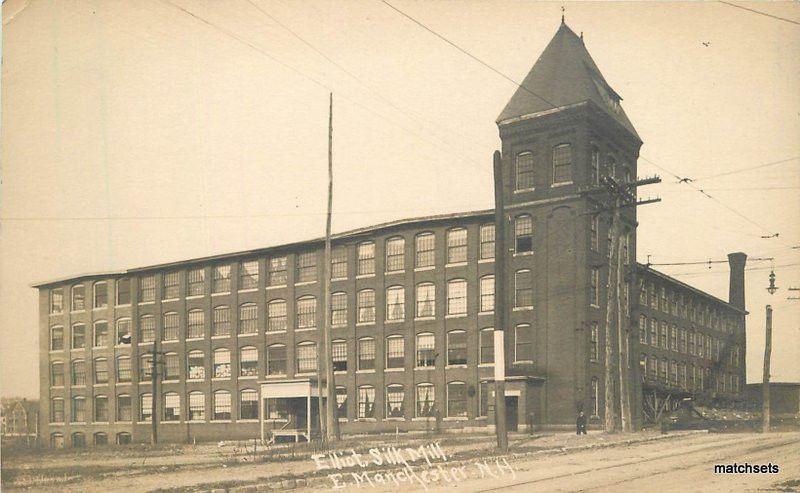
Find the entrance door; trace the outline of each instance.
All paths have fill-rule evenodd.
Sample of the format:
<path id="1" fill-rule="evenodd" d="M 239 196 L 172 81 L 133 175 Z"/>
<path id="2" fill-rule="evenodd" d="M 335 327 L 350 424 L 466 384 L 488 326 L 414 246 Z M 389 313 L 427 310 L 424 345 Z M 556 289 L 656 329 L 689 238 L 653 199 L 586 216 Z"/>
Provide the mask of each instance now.
<path id="1" fill-rule="evenodd" d="M 294 417 L 294 424 L 293 428 L 303 430 L 307 428 L 308 419 L 307 404 L 307 398 L 290 398 L 291 413 Z"/>
<path id="2" fill-rule="evenodd" d="M 518 396 L 506 396 L 505 399 L 507 431 L 518 431 Z"/>

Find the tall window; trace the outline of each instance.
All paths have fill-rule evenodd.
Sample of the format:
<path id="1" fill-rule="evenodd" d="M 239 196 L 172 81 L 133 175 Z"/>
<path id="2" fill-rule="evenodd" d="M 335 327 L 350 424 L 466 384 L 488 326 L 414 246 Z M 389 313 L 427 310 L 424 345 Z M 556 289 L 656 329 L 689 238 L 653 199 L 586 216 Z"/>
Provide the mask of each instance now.
<path id="1" fill-rule="evenodd" d="M 64 385 L 64 371 L 63 362 L 59 361 L 55 361 L 50 364 L 50 385 L 55 387 Z"/>
<path id="2" fill-rule="evenodd" d="M 467 397 L 466 384 L 463 382 L 449 382 L 447 385 L 447 417 L 467 417 Z"/>
<path id="3" fill-rule="evenodd" d="M 590 340 L 589 355 L 590 361 L 597 361 L 598 355 L 598 333 L 599 331 L 598 326 L 598 322 L 594 321 L 590 323 Z"/>
<path id="4" fill-rule="evenodd" d="M 287 257 L 283 256 L 281 257 L 274 257 L 269 259 L 268 266 L 268 286 L 283 286 L 287 284 Z"/>
<path id="5" fill-rule="evenodd" d="M 435 414 L 435 390 L 433 384 L 429 383 L 421 383 L 416 385 L 416 417 L 433 417 Z"/>
<path id="6" fill-rule="evenodd" d="M 163 407 L 164 405 L 162 420 L 167 422 L 172 421 L 180 421 L 180 402 L 179 395 L 174 392 L 168 392 L 163 395 Z"/>
<path id="7" fill-rule="evenodd" d="M 205 393 L 198 391 L 189 392 L 188 399 L 188 421 L 205 421 Z"/>
<path id="8" fill-rule="evenodd" d="M 590 246 L 591 250 L 595 252 L 599 250 L 599 215 L 595 214 L 590 216 Z"/>
<path id="9" fill-rule="evenodd" d="M 212 293 L 226 293 L 230 292 L 231 286 L 230 272 L 231 268 L 230 265 L 213 265 L 212 280 Z"/>
<path id="10" fill-rule="evenodd" d="M 434 367 L 435 365 L 436 354 L 435 349 L 435 338 L 433 333 L 421 333 L 416 336 L 416 367 Z"/>
<path id="11" fill-rule="evenodd" d="M 268 331 L 285 331 L 287 328 L 287 305 L 285 300 L 279 299 L 269 301 L 267 308 L 267 317 L 268 315 L 267 328 Z"/>
<path id="12" fill-rule="evenodd" d="M 589 279 L 590 283 L 589 288 L 589 301 L 590 305 L 595 307 L 599 307 L 599 293 L 600 273 L 599 268 L 595 267 L 590 268 Z"/>
<path id="13" fill-rule="evenodd" d="M 572 181 L 572 171 L 571 167 L 572 163 L 571 148 L 570 144 L 561 144 L 554 147 L 553 152 L 553 183 L 564 183 Z"/>
<path id="14" fill-rule="evenodd" d="M 480 226 L 479 234 L 480 238 L 480 259 L 491 259 L 495 257 L 495 224 L 485 224 Z"/>
<path id="15" fill-rule="evenodd" d="M 447 365 L 467 365 L 467 336 L 465 331 L 461 330 L 454 330 L 447 333 Z"/>
<path id="16" fill-rule="evenodd" d="M 649 319 L 650 333 L 650 345 L 655 346 L 653 347 L 658 347 L 658 321 L 655 319 Z"/>
<path id="17" fill-rule="evenodd" d="M 316 327 L 316 299 L 312 296 L 307 296 L 297 299 L 296 305 L 297 327 L 299 329 L 312 328 Z"/>
<path id="18" fill-rule="evenodd" d="M 301 283 L 302 282 L 311 282 L 316 281 L 317 276 L 316 261 L 316 252 L 306 252 L 297 255 L 296 262 L 296 271 L 295 282 Z"/>
<path id="19" fill-rule="evenodd" d="M 456 228 L 447 231 L 447 263 L 449 264 L 467 262 L 467 230 L 463 228 Z"/>
<path id="20" fill-rule="evenodd" d="M 162 278 L 162 300 L 170 300 L 179 298 L 179 273 L 176 271 L 165 273 Z"/>
<path id="21" fill-rule="evenodd" d="M 396 321 L 404 319 L 405 295 L 403 286 L 392 286 L 386 289 L 386 321 Z"/>
<path id="22" fill-rule="evenodd" d="M 484 313 L 494 311 L 495 295 L 495 279 L 493 275 L 485 275 L 480 280 L 480 312 Z"/>
<path id="23" fill-rule="evenodd" d="M 104 347 L 108 346 L 109 338 L 108 327 L 108 323 L 105 321 L 98 321 L 94 323 L 94 347 Z"/>
<path id="24" fill-rule="evenodd" d="M 599 417 L 599 389 L 598 380 L 596 377 L 592 377 L 591 381 L 590 390 L 590 412 L 592 417 Z"/>
<path id="25" fill-rule="evenodd" d="M 678 338 L 677 334 L 678 330 L 676 326 L 672 325 L 670 332 L 670 349 L 674 351 L 678 351 Z"/>
<path id="26" fill-rule="evenodd" d="M 404 398 L 404 390 L 402 384 L 392 384 L 387 386 L 386 391 L 386 418 L 404 418 L 404 408 L 403 404 Z"/>
<path id="27" fill-rule="evenodd" d="M 64 400 L 61 398 L 53 398 L 51 401 L 50 418 L 50 422 L 55 423 L 64 423 Z"/>
<path id="28" fill-rule="evenodd" d="M 366 385 L 358 387 L 358 418 L 374 418 L 375 416 L 374 410 L 375 396 L 375 389 L 371 386 Z"/>
<path id="29" fill-rule="evenodd" d="M 590 173 L 590 184 L 595 185 L 599 185 L 600 167 L 600 153 L 597 148 L 593 147 L 591 152 Z"/>
<path id="30" fill-rule="evenodd" d="M 189 351 L 187 358 L 187 375 L 189 380 L 205 380 L 205 355 L 203 351 L 199 350 Z"/>
<path id="31" fill-rule="evenodd" d="M 240 391 L 239 406 L 239 419 L 244 420 L 253 420 L 258 419 L 258 394 L 256 390 L 248 389 Z"/>
<path id="32" fill-rule="evenodd" d="M 213 378 L 230 378 L 231 374 L 230 351 L 225 348 L 219 348 L 214 350 L 213 355 Z"/>
<path id="33" fill-rule="evenodd" d="M 343 246 L 332 248 L 331 255 L 331 279 L 343 279 L 347 278 L 347 249 Z"/>
<path id="34" fill-rule="evenodd" d="M 347 391 L 346 387 L 340 386 L 335 387 L 335 394 L 337 407 L 336 412 L 337 417 L 341 419 L 347 419 Z"/>
<path id="35" fill-rule="evenodd" d="M 142 315 L 139 320 L 139 342 L 144 343 L 149 343 L 155 341 L 155 318 L 151 315 Z"/>
<path id="36" fill-rule="evenodd" d="M 64 330 L 62 326 L 55 326 L 50 329 L 50 350 L 53 351 L 64 350 Z"/>
<path id="37" fill-rule="evenodd" d="M 296 349 L 296 363 L 297 373 L 310 373 L 316 371 L 317 367 L 317 345 L 313 342 L 308 341 L 297 344 Z"/>
<path id="38" fill-rule="evenodd" d="M 193 309 L 188 312 L 187 319 L 187 338 L 191 339 L 204 338 L 204 331 L 205 319 L 203 310 L 199 309 Z"/>
<path id="39" fill-rule="evenodd" d="M 239 306 L 239 334 L 254 334 L 258 332 L 258 306 L 254 303 L 246 303 Z"/>
<path id="40" fill-rule="evenodd" d="M 76 324 L 72 326 L 72 334 L 71 349 L 80 349 L 85 348 L 86 342 L 86 333 L 84 324 Z"/>
<path id="41" fill-rule="evenodd" d="M 285 375 L 287 371 L 287 353 L 286 346 L 282 344 L 274 344 L 267 347 L 267 353 L 266 357 L 267 363 L 267 375 Z"/>
<path id="42" fill-rule="evenodd" d="M 256 347 L 252 346 L 249 346 L 240 348 L 239 353 L 239 377 L 254 377 L 258 375 L 258 351 Z"/>
<path id="43" fill-rule="evenodd" d="M 639 320 L 639 343 L 647 345 L 647 319 L 645 315 L 640 315 Z"/>
<path id="44" fill-rule="evenodd" d="M 96 358 L 93 363 L 94 371 L 94 384 L 108 384 L 108 364 L 106 358 Z"/>
<path id="45" fill-rule="evenodd" d="M 386 272 L 395 272 L 404 270 L 405 240 L 401 237 L 394 237 L 386 240 Z"/>
<path id="46" fill-rule="evenodd" d="M 662 358 L 662 359 L 659 365 L 659 377 L 662 382 L 666 382 L 667 380 L 668 362 L 666 358 Z"/>
<path id="47" fill-rule="evenodd" d="M 371 289 L 364 289 L 357 292 L 357 323 L 371 323 L 375 321 L 375 292 Z"/>
<path id="48" fill-rule="evenodd" d="M 421 283 L 416 286 L 416 317 L 420 318 L 427 317 L 435 317 L 435 304 L 436 298 L 435 291 L 435 287 L 433 283 Z"/>
<path id="49" fill-rule="evenodd" d="M 490 396 L 490 391 L 489 387 L 490 383 L 486 381 L 481 381 L 479 384 L 479 402 L 478 417 L 484 417 L 488 416 L 488 412 Z"/>
<path id="50" fill-rule="evenodd" d="M 660 330 L 660 347 L 664 349 L 669 349 L 668 342 L 668 326 L 666 322 L 662 320 Z"/>
<path id="51" fill-rule="evenodd" d="M 116 303 L 118 306 L 127 305 L 131 305 L 131 282 L 130 278 L 119 278 L 116 282 Z"/>
<path id="52" fill-rule="evenodd" d="M 71 422 L 86 422 L 86 413 L 85 398 L 81 396 L 77 396 L 72 398 Z"/>
<path id="53" fill-rule="evenodd" d="M 247 261 L 240 262 L 239 267 L 239 289 L 242 290 L 255 289 L 258 287 L 259 267 L 257 260 L 249 260 Z"/>
<path id="54" fill-rule="evenodd" d="M 139 358 L 139 374 L 138 374 L 140 382 L 148 381 L 152 378 L 153 362 L 152 354 L 144 353 Z"/>
<path id="55" fill-rule="evenodd" d="M 347 294 L 344 292 L 339 292 L 331 294 L 331 326 L 343 326 L 347 325 Z"/>
<path id="56" fill-rule="evenodd" d="M 230 309 L 226 306 L 218 306 L 213 309 L 212 332 L 212 336 L 226 336 L 230 335 Z"/>
<path id="57" fill-rule="evenodd" d="M 333 366 L 334 371 L 343 372 L 347 372 L 347 344 L 345 340 L 342 339 L 333 341 L 331 346 Z"/>
<path id="58" fill-rule="evenodd" d="M 515 307 L 520 308 L 528 308 L 533 306 L 532 276 L 531 271 L 527 269 L 515 271 Z"/>
<path id="59" fill-rule="evenodd" d="M 71 298 L 71 311 L 80 311 L 85 310 L 85 286 L 81 284 L 72 287 Z"/>
<path id="60" fill-rule="evenodd" d="M 375 273 L 375 242 L 366 242 L 358 245 L 357 248 L 357 275 L 363 276 L 364 275 L 371 275 Z"/>
<path id="61" fill-rule="evenodd" d="M 180 373 L 180 366 L 179 359 L 177 353 L 171 352 L 165 354 L 163 359 L 164 365 L 164 372 L 163 377 L 165 381 L 175 381 L 179 379 Z"/>
<path id="62" fill-rule="evenodd" d="M 199 267 L 201 268 L 195 268 L 188 271 L 187 280 L 187 296 L 198 296 L 204 294 L 205 272 L 205 268 Z"/>
<path id="63" fill-rule="evenodd" d="M 164 314 L 163 319 L 163 328 L 162 341 L 174 341 L 178 340 L 179 322 L 179 314 L 175 312 L 171 312 Z"/>
<path id="64" fill-rule="evenodd" d="M 357 353 L 358 361 L 358 370 L 375 370 L 375 365 L 376 353 L 375 340 L 369 337 L 358 339 Z"/>
<path id="65" fill-rule="evenodd" d="M 120 422 L 129 422 L 132 420 L 131 403 L 131 399 L 130 395 L 125 394 L 117 395 L 116 404 L 116 414 L 117 412 L 116 420 Z"/>
<path id="66" fill-rule="evenodd" d="M 105 308 L 108 303 L 108 293 L 107 284 L 105 281 L 101 281 L 95 283 L 93 287 L 94 293 L 94 299 L 93 308 Z"/>
<path id="67" fill-rule="evenodd" d="M 386 338 L 386 369 L 395 368 L 404 368 L 405 364 L 404 353 L 404 339 L 402 335 L 393 335 Z"/>
<path id="68" fill-rule="evenodd" d="M 448 280 L 447 287 L 447 315 L 459 315 L 466 314 L 467 310 L 467 282 L 463 279 Z"/>
<path id="69" fill-rule="evenodd" d="M 64 299 L 63 290 L 60 288 L 50 290 L 50 313 L 56 314 L 63 312 Z"/>
<path id="70" fill-rule="evenodd" d="M 529 362 L 533 360 L 533 339 L 531 326 L 527 324 L 520 324 L 515 327 L 515 362 Z"/>
<path id="71" fill-rule="evenodd" d="M 483 328 L 479 334 L 479 364 L 494 364 L 494 332 L 493 328 Z"/>
<path id="72" fill-rule="evenodd" d="M 519 254 L 533 251 L 533 224 L 532 217 L 526 214 L 515 217 L 515 253 Z"/>
<path id="73" fill-rule="evenodd" d="M 213 411 L 212 420 L 231 420 L 231 395 L 229 391 L 225 390 L 218 390 L 213 393 Z"/>
<path id="74" fill-rule="evenodd" d="M 131 319 L 127 318 L 121 318 L 116 321 L 116 332 L 115 345 L 127 345 L 131 344 Z"/>
<path id="75" fill-rule="evenodd" d="M 415 240 L 415 267 L 420 268 L 435 266 L 435 237 L 434 233 L 427 232 L 416 235 Z"/>
<path id="76" fill-rule="evenodd" d="M 686 329 L 682 328 L 681 328 L 679 334 L 680 332 L 679 343 L 679 350 L 680 352 L 685 354 L 687 351 L 687 336 Z"/>
<path id="77" fill-rule="evenodd" d="M 144 422 L 145 421 L 151 421 L 152 417 L 152 394 L 148 393 L 140 394 L 140 407 L 139 405 L 140 413 L 139 420 Z"/>
<path id="78" fill-rule="evenodd" d="M 524 152 L 516 155 L 516 171 L 515 190 L 528 190 L 534 188 L 534 155 L 530 152 Z"/>

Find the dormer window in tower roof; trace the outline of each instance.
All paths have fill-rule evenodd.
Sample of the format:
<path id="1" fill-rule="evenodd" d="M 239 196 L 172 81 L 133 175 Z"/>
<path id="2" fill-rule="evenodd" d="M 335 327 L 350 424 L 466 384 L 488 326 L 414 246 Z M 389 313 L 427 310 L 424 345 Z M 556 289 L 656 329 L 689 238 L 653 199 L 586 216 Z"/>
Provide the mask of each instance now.
<path id="1" fill-rule="evenodd" d="M 591 77 L 599 93 L 609 109 L 615 113 L 619 113 L 621 108 L 620 105 L 620 98 L 613 90 L 608 87 L 606 83 L 597 77 Z"/>

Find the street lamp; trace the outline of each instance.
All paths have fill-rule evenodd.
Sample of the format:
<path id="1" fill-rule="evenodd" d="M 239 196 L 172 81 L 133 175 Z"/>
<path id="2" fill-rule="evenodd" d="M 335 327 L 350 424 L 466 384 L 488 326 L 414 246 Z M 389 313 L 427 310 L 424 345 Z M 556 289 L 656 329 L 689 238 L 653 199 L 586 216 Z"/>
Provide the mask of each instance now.
<path id="1" fill-rule="evenodd" d="M 770 295 L 773 295 L 779 288 L 775 286 L 775 275 L 774 270 L 770 272 L 769 279 L 769 286 L 767 289 Z"/>

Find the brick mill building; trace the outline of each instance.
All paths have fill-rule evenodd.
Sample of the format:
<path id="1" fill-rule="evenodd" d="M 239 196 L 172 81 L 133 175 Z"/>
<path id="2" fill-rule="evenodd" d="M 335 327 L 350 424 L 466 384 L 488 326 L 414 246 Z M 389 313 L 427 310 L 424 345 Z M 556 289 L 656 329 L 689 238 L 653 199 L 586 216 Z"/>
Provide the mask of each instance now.
<path id="1" fill-rule="evenodd" d="M 286 432 L 313 433 L 322 388 L 317 377 L 318 350 L 324 319 L 321 306 L 323 239 L 40 283 L 40 392 L 42 437 L 54 446 L 150 441 L 153 396 L 152 353 L 157 353 L 156 408 L 159 437 L 166 441 L 241 439 Z M 608 271 L 609 215 L 594 213 L 592 191 L 605 174 L 625 181 L 636 177 L 640 139 L 620 105 L 620 97 L 606 82 L 578 36 L 563 23 L 498 119 L 504 180 L 507 290 L 505 353 L 509 429 L 571 425 L 579 408 L 598 424 L 603 413 L 605 291 Z M 334 235 L 331 265 L 331 332 L 337 410 L 343 433 L 485 427 L 493 424 L 495 223 L 494 209 L 400 220 Z M 683 397 L 729 405 L 740 401 L 745 380 L 744 253 L 729 255 L 731 269 L 730 302 L 721 300 L 636 262 L 636 210 L 630 207 L 623 212 L 625 282 L 622 286 L 635 426 L 647 425 Z"/>

